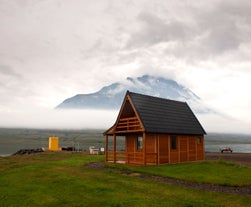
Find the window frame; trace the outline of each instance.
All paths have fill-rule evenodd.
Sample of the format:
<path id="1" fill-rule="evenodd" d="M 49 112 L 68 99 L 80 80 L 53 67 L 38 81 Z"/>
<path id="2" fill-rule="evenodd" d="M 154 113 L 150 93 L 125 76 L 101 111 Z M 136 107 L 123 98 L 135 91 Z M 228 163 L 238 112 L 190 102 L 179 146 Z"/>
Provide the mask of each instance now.
<path id="1" fill-rule="evenodd" d="M 202 137 L 198 137 L 197 140 L 197 144 L 200 145 L 202 144 Z"/>
<path id="2" fill-rule="evenodd" d="M 172 150 L 177 150 L 177 136 L 172 135 L 170 138 L 171 151 Z"/>
<path id="3" fill-rule="evenodd" d="M 142 151 L 143 149 L 143 137 L 142 136 L 138 136 L 137 139 L 137 149 L 138 151 Z"/>

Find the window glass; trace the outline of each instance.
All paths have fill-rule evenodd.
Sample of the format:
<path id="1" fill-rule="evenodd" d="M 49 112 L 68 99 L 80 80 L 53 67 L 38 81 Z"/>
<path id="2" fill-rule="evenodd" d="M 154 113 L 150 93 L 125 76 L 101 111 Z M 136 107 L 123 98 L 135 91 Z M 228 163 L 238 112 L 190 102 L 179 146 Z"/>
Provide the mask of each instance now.
<path id="1" fill-rule="evenodd" d="M 137 148 L 138 150 L 142 150 L 142 144 L 143 140 L 141 136 L 139 136 L 137 140 Z"/>
<path id="2" fill-rule="evenodd" d="M 176 143 L 177 139 L 176 141 L 176 136 L 171 136 L 171 149 L 174 149 L 172 150 L 176 149 Z"/>
<path id="3" fill-rule="evenodd" d="M 197 142 L 199 144 L 203 143 L 202 142 L 202 138 L 200 137 L 198 137 Z"/>

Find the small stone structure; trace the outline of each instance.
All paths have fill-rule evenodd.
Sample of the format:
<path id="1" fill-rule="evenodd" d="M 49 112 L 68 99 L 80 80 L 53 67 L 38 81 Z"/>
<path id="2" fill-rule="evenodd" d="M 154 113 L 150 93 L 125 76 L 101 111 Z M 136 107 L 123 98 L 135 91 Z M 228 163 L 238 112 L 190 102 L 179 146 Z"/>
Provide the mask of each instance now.
<path id="1" fill-rule="evenodd" d="M 92 155 L 99 155 L 100 153 L 100 149 L 93 147 L 95 146 L 90 146 L 89 149 L 89 153 Z"/>

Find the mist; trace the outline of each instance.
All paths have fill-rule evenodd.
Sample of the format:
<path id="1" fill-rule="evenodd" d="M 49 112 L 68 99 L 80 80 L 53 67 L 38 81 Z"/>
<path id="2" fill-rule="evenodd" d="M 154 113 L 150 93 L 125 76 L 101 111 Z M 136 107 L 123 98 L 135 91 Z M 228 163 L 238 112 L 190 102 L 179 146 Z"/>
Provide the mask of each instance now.
<path id="1" fill-rule="evenodd" d="M 103 129 L 105 130 L 111 127 L 116 121 L 117 115 L 118 117 L 119 110 L 97 110 L 93 109 L 75 110 L 65 110 L 42 108 L 37 108 L 33 107 L 25 109 L 18 109 L 14 111 L 0 111 L 0 118 L 1 116 L 0 125 L 3 128 L 26 128 L 49 129 Z M 232 133 L 239 133 L 250 134 L 251 130 L 247 122 L 242 121 L 229 116 L 225 116 L 220 114 L 212 113 L 205 114 L 195 114 L 196 116 L 207 133 L 213 132 Z"/>
<path id="2" fill-rule="evenodd" d="M 22 128 L 32 128 L 61 129 L 106 129 L 112 126 L 116 122 L 117 111 L 109 110 L 66 110 L 44 109 L 33 109 L 26 110 L 21 110 L 13 112 L 0 112 L 1 119 L 0 124 L 1 127 Z"/>

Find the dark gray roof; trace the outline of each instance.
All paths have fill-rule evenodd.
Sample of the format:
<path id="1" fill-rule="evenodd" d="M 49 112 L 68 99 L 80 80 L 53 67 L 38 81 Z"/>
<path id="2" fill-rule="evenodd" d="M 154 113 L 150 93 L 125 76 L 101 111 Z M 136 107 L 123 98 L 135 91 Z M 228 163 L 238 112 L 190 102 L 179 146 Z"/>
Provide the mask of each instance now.
<path id="1" fill-rule="evenodd" d="M 196 117 L 186 102 L 175 101 L 151 96 L 139 94 L 127 91 L 127 95 L 129 95 L 138 114 L 145 128 L 146 132 L 160 133 L 181 134 L 201 135 L 206 133 Z"/>

